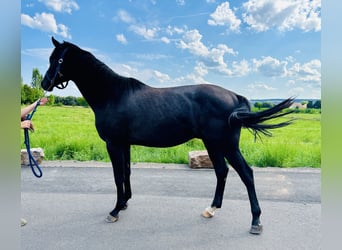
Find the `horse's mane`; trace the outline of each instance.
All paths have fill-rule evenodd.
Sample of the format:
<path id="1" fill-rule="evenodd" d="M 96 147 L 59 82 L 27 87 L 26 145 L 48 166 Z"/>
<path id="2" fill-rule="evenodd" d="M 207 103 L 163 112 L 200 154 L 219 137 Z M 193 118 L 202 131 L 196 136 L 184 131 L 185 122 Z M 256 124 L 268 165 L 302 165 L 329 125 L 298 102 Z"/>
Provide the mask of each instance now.
<path id="1" fill-rule="evenodd" d="M 90 64 L 93 69 L 101 75 L 101 78 L 105 79 L 105 80 L 109 86 L 107 87 L 119 86 L 120 89 L 124 89 L 132 91 L 140 89 L 146 85 L 136 79 L 129 77 L 122 76 L 117 73 L 107 65 L 100 60 L 96 58 L 93 54 L 88 51 L 84 50 L 73 44 L 69 43 L 68 44 L 70 45 L 77 48 L 81 53 L 82 60 L 86 61 Z"/>

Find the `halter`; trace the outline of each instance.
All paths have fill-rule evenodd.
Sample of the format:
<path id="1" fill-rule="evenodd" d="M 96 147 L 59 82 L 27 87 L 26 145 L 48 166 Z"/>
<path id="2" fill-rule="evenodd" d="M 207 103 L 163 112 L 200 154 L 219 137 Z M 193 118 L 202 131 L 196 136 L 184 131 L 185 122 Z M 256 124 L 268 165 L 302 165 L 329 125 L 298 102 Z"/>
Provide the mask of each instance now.
<path id="1" fill-rule="evenodd" d="M 68 50 L 68 48 L 66 48 L 62 53 L 59 60 L 58 59 L 58 64 L 56 68 L 55 72 L 52 78 L 51 79 L 47 73 L 46 75 L 47 79 L 51 82 L 51 84 L 48 89 L 52 88 L 50 87 L 55 87 L 59 89 L 63 89 L 67 87 L 69 81 L 68 79 L 64 85 L 64 82 L 63 82 L 59 84 L 54 86 L 54 83 L 58 74 L 59 77 L 63 77 L 63 75 L 60 71 L 61 66 L 64 60 L 65 59 L 63 59 L 65 55 Z"/>

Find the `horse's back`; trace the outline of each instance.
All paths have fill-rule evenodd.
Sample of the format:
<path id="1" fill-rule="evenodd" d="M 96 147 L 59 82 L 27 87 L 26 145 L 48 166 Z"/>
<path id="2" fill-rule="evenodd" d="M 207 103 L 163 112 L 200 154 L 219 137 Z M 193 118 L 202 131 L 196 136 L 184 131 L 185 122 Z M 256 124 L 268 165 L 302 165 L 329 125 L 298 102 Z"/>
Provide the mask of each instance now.
<path id="1" fill-rule="evenodd" d="M 229 114 L 235 110 L 244 106 L 248 109 L 248 100 L 244 97 L 233 92 L 229 90 L 216 85 L 204 84 L 199 85 L 194 85 L 194 101 L 200 106 L 201 110 L 206 110 L 209 112 L 219 113 L 223 116 L 229 116 Z"/>

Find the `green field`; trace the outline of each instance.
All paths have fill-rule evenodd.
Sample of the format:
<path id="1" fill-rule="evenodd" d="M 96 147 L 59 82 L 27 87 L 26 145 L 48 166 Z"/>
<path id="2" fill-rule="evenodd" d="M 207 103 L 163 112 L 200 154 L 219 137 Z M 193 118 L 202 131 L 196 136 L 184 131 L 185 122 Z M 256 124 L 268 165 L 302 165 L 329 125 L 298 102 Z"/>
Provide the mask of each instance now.
<path id="1" fill-rule="evenodd" d="M 63 107 L 40 106 L 33 118 L 35 128 L 35 132 L 30 134 L 31 147 L 40 147 L 44 149 L 45 157 L 46 160 L 72 160 L 87 161 L 91 160 L 108 162 L 109 158 L 107 154 L 105 144 L 99 137 L 95 128 L 93 111 L 89 108 L 61 106 Z M 248 163 L 253 166 L 264 167 L 268 166 L 283 167 L 312 167 L 319 168 L 321 165 L 321 114 L 291 114 L 286 118 L 296 118 L 297 120 L 292 124 L 284 128 L 273 130 L 273 137 L 268 137 L 262 136 L 262 140 L 258 139 L 254 142 L 254 136 L 247 130 L 243 128 L 240 143 L 240 148 Z M 131 151 L 131 162 L 137 162 L 182 163 L 188 163 L 188 152 L 194 150 L 201 150 L 205 148 L 199 139 L 194 139 L 184 144 L 169 148 L 151 148 L 139 146 L 132 146 Z M 21 138 L 22 144 L 22 148 L 25 148 L 24 143 L 23 132 Z"/>

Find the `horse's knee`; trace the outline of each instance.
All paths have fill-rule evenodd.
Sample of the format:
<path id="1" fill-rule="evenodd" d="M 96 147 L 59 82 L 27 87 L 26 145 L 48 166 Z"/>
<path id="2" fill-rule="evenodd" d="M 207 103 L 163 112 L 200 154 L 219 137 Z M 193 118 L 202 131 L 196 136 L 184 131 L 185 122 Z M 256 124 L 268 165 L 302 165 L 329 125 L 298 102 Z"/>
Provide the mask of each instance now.
<path id="1" fill-rule="evenodd" d="M 215 173 L 218 179 L 226 179 L 227 176 L 229 171 L 228 167 L 225 165 L 221 165 L 223 166 L 214 166 Z"/>

